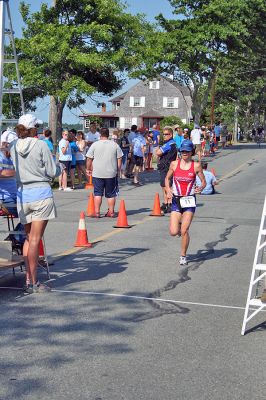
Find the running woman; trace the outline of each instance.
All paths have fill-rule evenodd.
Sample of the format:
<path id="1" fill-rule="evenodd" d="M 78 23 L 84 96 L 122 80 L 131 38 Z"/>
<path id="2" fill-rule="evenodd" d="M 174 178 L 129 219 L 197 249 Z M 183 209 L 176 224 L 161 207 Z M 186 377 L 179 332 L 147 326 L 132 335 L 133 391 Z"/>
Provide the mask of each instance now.
<path id="1" fill-rule="evenodd" d="M 193 143 L 189 140 L 184 140 L 180 147 L 181 158 L 171 162 L 169 170 L 165 179 L 165 186 L 168 199 L 172 199 L 172 207 L 170 219 L 170 225 L 169 229 L 172 236 L 181 236 L 181 244 L 180 265 L 187 265 L 187 260 L 186 255 L 190 239 L 189 230 L 196 208 L 196 199 L 195 194 L 200 193 L 205 188 L 206 183 L 202 169 L 201 164 L 192 160 L 192 156 L 194 152 L 194 148 Z M 201 185 L 200 187 L 195 186 L 196 176 L 200 177 Z M 171 178 L 173 178 L 173 185 L 171 189 L 170 185 Z"/>

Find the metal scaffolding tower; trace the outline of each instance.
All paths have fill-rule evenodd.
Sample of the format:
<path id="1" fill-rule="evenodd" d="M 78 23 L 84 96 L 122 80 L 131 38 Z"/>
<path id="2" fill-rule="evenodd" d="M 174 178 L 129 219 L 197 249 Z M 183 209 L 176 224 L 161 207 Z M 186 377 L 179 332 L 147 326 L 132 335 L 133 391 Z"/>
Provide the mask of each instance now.
<path id="1" fill-rule="evenodd" d="M 18 60 L 16 52 L 15 44 L 12 25 L 11 14 L 9 4 L 9 0 L 0 0 L 0 130 L 3 123 L 16 123 L 18 120 L 3 119 L 3 95 L 7 93 L 11 96 L 13 94 L 19 94 L 20 98 L 22 113 L 25 113 L 24 103 L 20 77 L 18 65 Z M 15 64 L 17 81 L 16 85 L 12 88 L 5 88 L 4 81 L 4 64 Z M 11 57 L 7 58 L 5 56 L 5 50 L 6 38 L 10 39 L 8 40 L 12 47 L 12 53 Z M 9 24 L 6 27 L 6 22 Z"/>

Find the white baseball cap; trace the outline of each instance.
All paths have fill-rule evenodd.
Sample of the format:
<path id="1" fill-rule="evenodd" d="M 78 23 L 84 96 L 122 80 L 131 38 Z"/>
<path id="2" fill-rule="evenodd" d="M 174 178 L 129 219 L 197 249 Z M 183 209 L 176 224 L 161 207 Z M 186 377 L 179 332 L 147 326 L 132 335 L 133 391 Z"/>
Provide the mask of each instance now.
<path id="1" fill-rule="evenodd" d="M 30 129 L 36 127 L 36 125 L 42 125 L 43 123 L 43 121 L 38 119 L 32 114 L 26 114 L 24 115 L 23 115 L 19 118 L 18 123 L 19 124 L 23 125 L 25 128 Z"/>
<path id="2" fill-rule="evenodd" d="M 16 133 L 13 131 L 8 129 L 2 133 L 1 138 L 1 143 L 8 142 L 6 143 L 10 143 L 18 138 Z"/>

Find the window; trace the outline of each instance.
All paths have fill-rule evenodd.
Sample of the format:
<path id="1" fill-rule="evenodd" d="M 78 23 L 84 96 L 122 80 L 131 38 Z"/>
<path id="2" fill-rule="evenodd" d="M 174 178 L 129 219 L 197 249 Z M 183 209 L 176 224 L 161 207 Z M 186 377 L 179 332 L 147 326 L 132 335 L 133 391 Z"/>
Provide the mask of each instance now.
<path id="1" fill-rule="evenodd" d="M 109 123 L 109 127 L 112 128 L 117 128 L 117 120 L 111 119 L 110 119 Z"/>
<path id="2" fill-rule="evenodd" d="M 133 106 L 134 107 L 140 107 L 141 99 L 140 97 L 134 97 Z"/>
<path id="3" fill-rule="evenodd" d="M 168 98 L 167 99 L 167 108 L 174 108 L 174 98 L 170 97 Z"/>
<path id="4" fill-rule="evenodd" d="M 120 107 L 120 102 L 116 102 L 118 103 L 115 103 L 115 108 L 117 111 Z"/>
<path id="5" fill-rule="evenodd" d="M 135 97 L 131 96 L 130 99 L 130 107 L 145 107 L 145 97 L 141 96 L 143 97 Z"/>
<path id="6" fill-rule="evenodd" d="M 150 81 L 149 84 L 149 88 L 152 89 L 159 89 L 159 86 L 160 82 L 158 81 Z"/>
<path id="7" fill-rule="evenodd" d="M 163 107 L 166 108 L 178 108 L 178 97 L 163 97 Z"/>

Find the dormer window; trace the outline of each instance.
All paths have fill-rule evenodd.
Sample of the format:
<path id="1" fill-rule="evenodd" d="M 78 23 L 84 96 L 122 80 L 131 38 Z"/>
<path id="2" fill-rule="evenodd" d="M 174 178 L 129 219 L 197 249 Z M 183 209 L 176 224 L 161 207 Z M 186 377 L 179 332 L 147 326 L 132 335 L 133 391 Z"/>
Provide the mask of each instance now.
<path id="1" fill-rule="evenodd" d="M 120 102 L 116 102 L 115 107 L 115 108 L 117 111 L 120 107 Z"/>
<path id="2" fill-rule="evenodd" d="M 149 84 L 149 88 L 152 89 L 159 89 L 159 87 L 160 81 L 150 81 Z"/>

